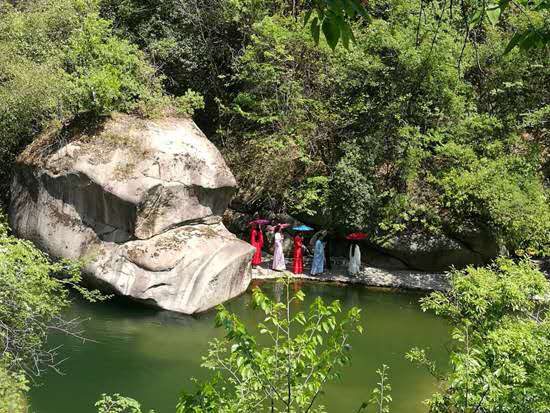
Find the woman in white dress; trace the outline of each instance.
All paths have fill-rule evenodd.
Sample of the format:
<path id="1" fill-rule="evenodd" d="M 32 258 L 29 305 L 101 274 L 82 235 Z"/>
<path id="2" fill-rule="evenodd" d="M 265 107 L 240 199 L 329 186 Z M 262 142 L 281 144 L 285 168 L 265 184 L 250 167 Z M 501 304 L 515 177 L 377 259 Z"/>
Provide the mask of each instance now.
<path id="1" fill-rule="evenodd" d="M 274 245 L 274 249 L 272 269 L 278 271 L 286 271 L 286 264 L 284 255 L 283 250 L 283 241 L 284 239 L 281 230 L 281 228 L 278 224 L 275 228 Z"/>
<path id="2" fill-rule="evenodd" d="M 349 256 L 349 260 L 348 271 L 350 275 L 355 275 L 360 272 L 361 262 L 361 253 L 359 245 L 355 242 L 352 242 L 350 247 Z"/>

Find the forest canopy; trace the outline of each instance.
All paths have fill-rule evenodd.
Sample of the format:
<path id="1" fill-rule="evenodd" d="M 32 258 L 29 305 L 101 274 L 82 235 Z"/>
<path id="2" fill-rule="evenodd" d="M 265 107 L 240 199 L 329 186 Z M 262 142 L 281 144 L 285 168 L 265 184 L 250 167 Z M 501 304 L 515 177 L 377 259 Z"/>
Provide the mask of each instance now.
<path id="1" fill-rule="evenodd" d="M 310 11 L 316 3 L 298 5 L 278 0 L 42 0 L 31 2 L 2 2 L 0 34 L 0 112 L 2 188 L 8 188 L 13 158 L 44 128 L 69 121 L 81 113 L 107 114 L 112 111 L 138 112 L 145 116 L 157 116 L 166 105 L 180 104 L 186 113 L 195 112 L 195 121 L 222 150 L 241 186 L 234 207 L 248 213 L 259 211 L 289 212 L 305 221 L 340 230 L 367 230 L 379 244 L 393 235 L 411 232 L 459 234 L 481 229 L 511 251 L 547 252 L 550 236 L 549 175 L 550 66 L 548 45 L 508 49 L 513 36 L 533 30 L 547 34 L 549 18 L 545 1 L 530 8 L 505 7 L 496 14 L 489 9 L 465 25 L 464 15 L 474 15 L 479 2 L 462 2 L 467 14 L 449 2 L 400 0 L 364 2 L 367 18 L 346 19 L 355 39 L 345 47 L 328 44 L 326 36 L 312 36 Z"/>

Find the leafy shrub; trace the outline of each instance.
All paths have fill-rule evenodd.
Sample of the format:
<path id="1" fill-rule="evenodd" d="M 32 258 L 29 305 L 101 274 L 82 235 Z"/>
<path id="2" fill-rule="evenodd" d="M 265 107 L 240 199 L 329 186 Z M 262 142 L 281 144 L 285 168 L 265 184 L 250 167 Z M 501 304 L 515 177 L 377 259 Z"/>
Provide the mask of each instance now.
<path id="1" fill-rule="evenodd" d="M 126 41 L 115 36 L 110 22 L 100 17 L 98 13 L 98 3 L 94 0 L 41 0 L 30 2 L 16 2 L 15 7 L 1 1 L 3 11 L 0 15 L 0 123 L 0 187 L 5 198 L 11 179 L 14 158 L 34 137 L 48 125 L 64 123 L 80 112 L 107 113 L 111 111 L 127 111 L 147 107 L 152 113 L 156 106 L 169 104 L 163 95 L 160 79 L 141 51 Z"/>
<path id="2" fill-rule="evenodd" d="M 200 385 L 196 393 L 184 393 L 176 409 L 177 413 L 212 412 L 304 411 L 325 412 L 323 406 L 316 401 L 326 383 L 339 377 L 339 368 L 350 362 L 348 341 L 351 334 L 362 331 L 359 321 L 360 314 L 358 308 L 352 308 L 339 319 L 342 310 L 338 301 L 327 305 L 319 297 L 312 303 L 307 311 L 291 312 L 292 303 L 304 301 L 303 293 L 290 294 L 290 277 L 282 281 L 286 290 L 286 302 L 276 302 L 270 299 L 258 288 L 253 291 L 253 304 L 265 314 L 264 321 L 258 324 L 259 335 L 266 337 L 270 345 L 262 345 L 260 339 L 250 332 L 237 316 L 220 306 L 216 320 L 217 327 L 224 327 L 226 338 L 211 342 L 208 354 L 204 360 L 204 367 L 216 372 L 214 379 Z M 384 399 L 382 403 L 386 404 L 388 400 Z M 372 400 L 378 400 L 377 395 Z"/>
<path id="3" fill-rule="evenodd" d="M 0 215 L 0 326 L 0 360 L 4 360 L 3 366 L 10 372 L 23 371 L 28 374 L 39 374 L 45 365 L 55 366 L 57 362 L 56 350 L 44 348 L 48 332 L 53 329 L 70 333 L 78 327 L 75 321 L 66 321 L 60 317 L 61 312 L 70 304 L 68 287 L 74 287 L 87 298 L 93 301 L 102 298 L 98 292 L 89 292 L 79 286 L 80 276 L 78 263 L 63 261 L 53 262 L 30 242 L 8 235 L 4 218 Z M 64 275 L 54 279 L 53 275 Z"/>
<path id="4" fill-rule="evenodd" d="M 205 106 L 204 101 L 204 97 L 196 92 L 190 89 L 189 88 L 185 94 L 176 98 L 175 101 L 176 112 L 181 115 L 186 116 L 192 116 L 197 109 L 204 109 Z"/>
<path id="5" fill-rule="evenodd" d="M 443 390 L 429 399 L 430 413 L 449 413 L 458 411 L 542 413 L 550 410 L 550 375 L 547 370 L 550 360 L 550 285 L 541 272 L 529 261 L 514 262 L 508 259 L 499 259 L 492 267 L 472 269 L 452 272 L 452 288 L 446 293 L 437 292 L 422 300 L 422 308 L 447 319 L 451 326 L 450 368 L 447 373 L 441 373 L 422 349 L 412 349 L 407 358 L 426 366 L 440 380 Z"/>
<path id="6" fill-rule="evenodd" d="M 9 373 L 1 363 L 0 366 L 0 412 L 11 413 L 26 413 L 28 410 L 26 401 L 24 395 L 28 390 L 27 380 L 23 374 L 19 373 Z"/>
<path id="7" fill-rule="evenodd" d="M 454 211 L 456 215 L 466 218 L 475 218 L 492 226 L 495 233 L 500 235 L 511 250 L 528 249 L 533 253 L 542 252 L 550 246 L 550 206 L 547 193 L 537 173 L 520 158 L 510 158 L 470 160 L 467 168 L 455 168 L 444 174 L 438 182 L 443 192 L 443 201 L 446 207 Z"/>
<path id="8" fill-rule="evenodd" d="M 64 68 L 71 86 L 70 90 L 74 112 L 90 112 L 100 114 L 107 114 L 113 111 L 120 111 L 127 112 L 136 108 L 139 102 L 160 99 L 162 95 L 160 83 L 160 79 L 156 77 L 154 68 L 149 65 L 143 54 L 137 47 L 113 35 L 110 22 L 100 18 L 97 12 L 92 12 L 84 18 L 81 26 L 71 34 L 67 40 L 67 51 L 64 57 Z"/>
<path id="9" fill-rule="evenodd" d="M 94 403 L 98 413 L 142 413 L 141 407 L 140 403 L 133 399 L 116 394 L 111 396 L 104 394 L 98 402 Z M 149 413 L 154 413 L 154 411 L 149 411 Z"/>

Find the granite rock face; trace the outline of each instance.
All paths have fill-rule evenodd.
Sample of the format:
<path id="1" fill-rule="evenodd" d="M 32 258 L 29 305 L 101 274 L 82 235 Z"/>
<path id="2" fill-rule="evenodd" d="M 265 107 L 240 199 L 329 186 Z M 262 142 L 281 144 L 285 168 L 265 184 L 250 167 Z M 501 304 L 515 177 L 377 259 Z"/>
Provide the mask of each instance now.
<path id="1" fill-rule="evenodd" d="M 451 267 L 462 268 L 468 265 L 483 265 L 490 258 L 486 255 L 471 248 L 463 242 L 443 234 L 435 235 L 429 235 L 418 233 L 412 233 L 398 236 L 390 240 L 383 246 L 382 251 L 390 256 L 394 257 L 406 264 L 408 268 L 424 271 L 442 271 L 450 269 Z"/>
<path id="2" fill-rule="evenodd" d="M 245 291 L 250 281 L 250 260 L 254 249 L 230 233 L 220 221 L 236 189 L 236 181 L 219 152 L 191 120 L 175 118 L 145 120 L 126 115 L 114 115 L 97 126 L 77 125 L 54 134 L 45 134 L 26 149 L 19 159 L 12 187 L 12 202 L 10 208 L 11 225 L 17 235 L 33 241 L 41 248 L 56 258 L 86 259 L 85 273 L 88 279 L 111 291 L 153 304 L 161 308 L 190 314 L 206 310 Z"/>

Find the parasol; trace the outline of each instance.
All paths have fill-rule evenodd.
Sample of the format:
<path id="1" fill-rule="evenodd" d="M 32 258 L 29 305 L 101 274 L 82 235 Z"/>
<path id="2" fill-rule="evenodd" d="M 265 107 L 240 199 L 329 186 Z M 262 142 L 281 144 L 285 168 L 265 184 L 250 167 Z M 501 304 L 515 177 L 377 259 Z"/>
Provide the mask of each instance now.
<path id="1" fill-rule="evenodd" d="M 291 228 L 296 231 L 306 232 L 311 231 L 313 231 L 313 228 L 310 227 L 305 225 L 301 225 L 299 226 Z"/>
<path id="2" fill-rule="evenodd" d="M 250 221 L 249 224 L 250 225 L 254 224 L 261 225 L 265 225 L 269 223 L 270 223 L 270 221 L 266 219 L 255 219 L 257 220 Z"/>
<path id="3" fill-rule="evenodd" d="M 284 223 L 282 224 L 272 225 L 267 227 L 268 231 L 270 232 L 274 232 L 276 227 L 281 227 L 279 228 L 284 229 L 290 226 L 290 224 Z"/>
<path id="4" fill-rule="evenodd" d="M 356 232 L 355 233 L 351 233 L 346 236 L 346 238 L 347 240 L 356 241 L 362 240 L 366 238 L 367 238 L 368 235 L 366 233 Z"/>

